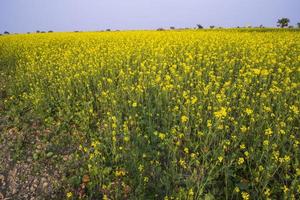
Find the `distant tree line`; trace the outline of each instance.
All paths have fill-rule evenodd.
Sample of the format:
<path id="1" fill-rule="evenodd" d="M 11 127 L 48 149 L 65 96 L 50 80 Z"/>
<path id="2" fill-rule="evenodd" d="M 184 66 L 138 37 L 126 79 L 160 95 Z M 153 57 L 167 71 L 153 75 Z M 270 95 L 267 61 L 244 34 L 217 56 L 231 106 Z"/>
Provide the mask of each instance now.
<path id="1" fill-rule="evenodd" d="M 277 27 L 282 28 L 294 28 L 294 26 L 290 25 L 289 26 L 290 20 L 289 18 L 279 18 L 277 22 Z M 200 24 L 196 24 L 196 29 L 205 29 L 203 28 L 205 27 Z M 6 35 L 11 34 L 7 31 L 4 31 L 3 34 L 0 34 L 1 35 Z M 170 30 L 175 30 L 177 29 L 173 26 L 169 26 Z M 36 33 L 45 33 L 47 32 L 43 31 L 37 30 Z M 300 29 L 300 23 L 299 21 L 296 25 L 296 27 Z M 217 28 L 213 25 L 210 25 L 209 28 L 212 29 Z M 157 31 L 163 31 L 166 29 L 162 28 L 158 28 Z M 261 25 L 256 28 L 265 28 L 265 26 L 263 25 Z M 181 28 L 177 30 L 190 29 L 188 28 Z M 108 29 L 104 30 L 108 32 L 112 30 L 108 28 Z M 49 30 L 48 33 L 53 33 L 53 31 L 51 30 Z M 247 26 L 247 28 L 252 28 L 251 26 Z M 237 26 L 236 28 L 242 28 L 238 26 Z M 216 27 L 220 29 L 223 27 Z M 30 32 L 27 32 L 27 34 L 30 34 Z M 79 31 L 73 31 L 76 32 L 81 32 Z M 115 30 L 118 31 L 120 30 Z"/>

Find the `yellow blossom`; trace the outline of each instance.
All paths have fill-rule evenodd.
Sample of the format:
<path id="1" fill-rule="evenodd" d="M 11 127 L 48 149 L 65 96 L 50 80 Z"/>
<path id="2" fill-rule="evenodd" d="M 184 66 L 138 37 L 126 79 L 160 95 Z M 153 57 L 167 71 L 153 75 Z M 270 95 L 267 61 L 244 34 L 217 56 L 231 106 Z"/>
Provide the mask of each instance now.
<path id="1" fill-rule="evenodd" d="M 240 149 L 245 149 L 246 148 L 245 144 L 241 144 L 240 147 Z"/>
<path id="2" fill-rule="evenodd" d="M 125 176 L 126 172 L 124 170 L 120 169 L 115 171 L 115 175 L 116 177 L 120 177 Z"/>
<path id="3" fill-rule="evenodd" d="M 246 108 L 245 113 L 246 111 L 246 114 L 250 116 L 253 112 L 253 110 L 249 108 Z"/>
<path id="4" fill-rule="evenodd" d="M 71 198 L 73 195 L 73 193 L 71 192 L 69 192 L 66 194 L 67 198 Z"/>
<path id="5" fill-rule="evenodd" d="M 220 107 L 222 108 L 218 111 L 214 112 L 215 117 L 220 119 L 224 119 L 227 115 L 227 111 L 225 107 Z"/>
<path id="6" fill-rule="evenodd" d="M 184 167 L 182 168 L 187 168 L 187 166 L 186 162 L 182 159 L 180 159 L 179 162 L 180 166 Z"/>
<path id="7" fill-rule="evenodd" d="M 297 106 L 293 105 L 291 106 L 290 107 L 291 112 L 292 110 L 297 116 L 299 113 L 299 108 Z"/>
<path id="8" fill-rule="evenodd" d="M 241 165 L 245 162 L 243 161 L 245 161 L 243 157 L 240 157 L 238 160 L 238 164 Z"/>
<path id="9" fill-rule="evenodd" d="M 108 196 L 106 194 L 104 195 L 103 196 L 102 200 L 109 200 Z"/>
<path id="10" fill-rule="evenodd" d="M 264 192 L 264 195 L 267 197 L 269 197 L 271 193 L 269 188 L 266 188 Z"/>
<path id="11" fill-rule="evenodd" d="M 192 188 L 190 189 L 189 190 L 188 195 L 190 196 L 194 196 L 194 193 Z"/>
<path id="12" fill-rule="evenodd" d="M 181 117 L 181 122 L 184 123 L 188 121 L 188 117 L 184 115 L 182 116 Z"/>
<path id="13" fill-rule="evenodd" d="M 219 162 L 222 162 L 223 161 L 223 157 L 221 156 L 218 157 Z"/>
<path id="14" fill-rule="evenodd" d="M 269 145 L 269 141 L 268 140 L 264 140 L 263 143 L 264 146 L 268 146 Z"/>
<path id="15" fill-rule="evenodd" d="M 234 191 L 237 193 L 241 192 L 240 191 L 239 187 L 235 187 Z"/>
<path id="16" fill-rule="evenodd" d="M 144 177 L 144 179 L 143 179 L 145 183 L 148 183 L 149 181 L 149 177 Z"/>
<path id="17" fill-rule="evenodd" d="M 207 126 L 208 128 L 212 127 L 212 121 L 211 120 L 207 120 Z"/>
<path id="18" fill-rule="evenodd" d="M 141 163 L 138 168 L 141 173 L 144 169 L 144 167 Z"/>
<path id="19" fill-rule="evenodd" d="M 244 133 L 248 130 L 246 126 L 242 126 L 240 129 L 242 133 Z"/>
<path id="20" fill-rule="evenodd" d="M 265 131 L 265 135 L 269 136 L 273 134 L 273 132 L 271 128 L 267 128 Z"/>
<path id="21" fill-rule="evenodd" d="M 187 155 L 189 153 L 189 149 L 186 147 L 185 146 L 184 151 Z"/>
<path id="22" fill-rule="evenodd" d="M 285 184 L 282 188 L 284 193 L 287 193 L 289 190 L 287 186 Z"/>
<path id="23" fill-rule="evenodd" d="M 159 133 L 158 136 L 161 140 L 164 140 L 166 136 L 167 135 L 163 133 Z"/>
<path id="24" fill-rule="evenodd" d="M 264 168 L 261 164 L 259 167 L 259 171 L 261 172 L 265 169 Z"/>
<path id="25" fill-rule="evenodd" d="M 249 200 L 250 198 L 250 197 L 249 193 L 245 192 L 241 192 L 241 193 L 243 200 Z"/>

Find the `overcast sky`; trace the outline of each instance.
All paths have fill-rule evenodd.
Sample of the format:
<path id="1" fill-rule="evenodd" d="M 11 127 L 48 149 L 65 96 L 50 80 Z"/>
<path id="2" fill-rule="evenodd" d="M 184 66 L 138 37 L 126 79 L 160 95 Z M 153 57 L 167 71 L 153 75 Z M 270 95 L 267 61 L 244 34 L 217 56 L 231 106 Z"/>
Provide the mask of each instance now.
<path id="1" fill-rule="evenodd" d="M 54 31 L 71 31 L 80 30 L 87 31 L 100 30 L 109 28 L 114 29 L 155 29 L 161 27 L 167 28 L 171 26 L 180 27 L 195 27 L 197 23 L 206 26 L 213 25 L 226 27 L 250 25 L 255 26 L 262 24 L 266 26 L 276 26 L 277 19 L 283 17 L 289 17 L 293 26 L 300 21 L 300 0 L 0 0 L 0 32 L 8 31 L 11 32 L 30 32 L 38 30 L 43 31 L 53 30 Z"/>

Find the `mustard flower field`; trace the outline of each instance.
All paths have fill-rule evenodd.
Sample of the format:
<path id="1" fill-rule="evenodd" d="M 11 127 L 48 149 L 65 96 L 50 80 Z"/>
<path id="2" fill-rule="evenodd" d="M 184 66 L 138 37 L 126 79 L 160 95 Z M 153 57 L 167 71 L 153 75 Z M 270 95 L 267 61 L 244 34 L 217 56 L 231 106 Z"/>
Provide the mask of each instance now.
<path id="1" fill-rule="evenodd" d="M 300 32 L 285 30 L 233 30 L 137 31 L 75 33 L 55 33 L 0 36 L 1 110 L 2 122 L 1 134 L 8 132 L 23 135 L 13 141 L 14 161 L 31 158 L 38 171 L 41 163 L 61 169 L 61 176 L 55 187 L 61 199 L 162 199 L 166 200 L 197 199 L 300 199 Z"/>

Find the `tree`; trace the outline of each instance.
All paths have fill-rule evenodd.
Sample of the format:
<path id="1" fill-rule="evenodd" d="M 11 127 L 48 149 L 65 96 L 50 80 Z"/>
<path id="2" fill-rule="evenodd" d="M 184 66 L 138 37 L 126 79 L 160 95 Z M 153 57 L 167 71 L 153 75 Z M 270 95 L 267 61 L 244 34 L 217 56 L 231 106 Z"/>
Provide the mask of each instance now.
<path id="1" fill-rule="evenodd" d="M 288 25 L 290 21 L 288 18 L 280 18 L 282 19 L 278 19 L 277 24 L 277 26 L 282 28 L 287 27 L 288 27 Z"/>
<path id="2" fill-rule="evenodd" d="M 214 29 L 215 27 L 216 26 L 212 25 L 211 24 L 210 29 Z"/>
<path id="3" fill-rule="evenodd" d="M 40 33 L 39 29 L 38 31 L 37 29 L 36 33 Z"/>
<path id="4" fill-rule="evenodd" d="M 197 24 L 197 28 L 199 29 L 203 29 L 203 26 L 201 24 Z"/>
<path id="5" fill-rule="evenodd" d="M 297 25 L 298 28 L 300 28 L 300 22 L 298 22 Z"/>
<path id="6" fill-rule="evenodd" d="M 171 30 L 175 30 L 175 27 L 173 26 L 170 27 Z"/>
<path id="7" fill-rule="evenodd" d="M 4 34 L 11 34 L 7 31 L 5 31 Z"/>

